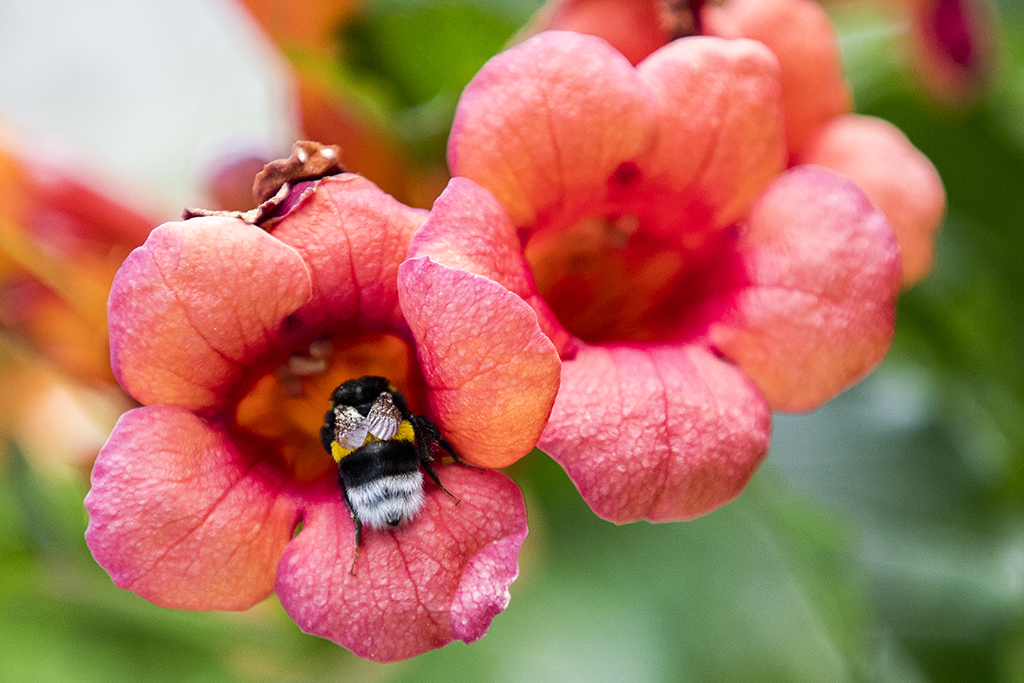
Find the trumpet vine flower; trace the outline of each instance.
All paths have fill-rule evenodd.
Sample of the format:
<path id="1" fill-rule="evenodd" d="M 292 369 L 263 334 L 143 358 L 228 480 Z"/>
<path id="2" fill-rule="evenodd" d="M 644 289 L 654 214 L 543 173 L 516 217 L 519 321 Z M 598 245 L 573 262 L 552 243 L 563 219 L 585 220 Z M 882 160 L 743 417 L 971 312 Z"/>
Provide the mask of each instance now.
<path id="1" fill-rule="evenodd" d="M 70 173 L 26 155 L 10 153 L 0 144 L 0 325 L 4 332 L 21 339 L 68 377 L 105 390 L 114 384 L 110 369 L 105 316 L 106 295 L 119 264 L 132 249 L 142 244 L 157 222 L 87 184 Z"/>
<path id="2" fill-rule="evenodd" d="M 683 520 L 711 511 L 738 495 L 768 451 L 772 410 L 810 411 L 865 375 L 884 357 L 891 341 L 900 276 L 899 250 L 890 224 L 852 181 L 817 165 L 788 168 L 782 76 L 777 56 L 760 41 L 699 36 L 675 40 L 634 65 L 600 37 L 548 30 L 492 58 L 468 85 L 459 102 L 448 148 L 449 164 L 475 222 L 505 236 L 505 261 L 518 263 L 521 297 L 531 303 L 562 357 L 561 388 L 539 446 L 561 464 L 597 515 L 616 522 Z"/>
<path id="3" fill-rule="evenodd" d="M 125 260 L 115 279 L 108 304 L 113 371 L 124 389 L 143 405 L 123 415 L 97 459 L 87 499 L 89 548 L 117 584 L 161 606 L 202 610 L 243 610 L 276 592 L 284 608 L 304 631 L 335 641 L 363 657 L 385 662 L 407 658 L 457 639 L 472 643 L 509 602 L 508 587 L 518 574 L 518 550 L 527 532 L 523 498 L 513 481 L 493 470 L 434 464 L 438 477 L 459 503 L 429 481 L 423 508 L 412 522 L 389 530 L 365 530 L 354 567 L 354 526 L 339 489 L 335 464 L 317 436 L 334 386 L 361 375 L 386 375 L 405 395 L 414 411 L 428 414 L 466 462 L 479 468 L 503 467 L 531 450 L 545 423 L 559 382 L 559 359 L 530 306 L 494 280 L 420 257 L 406 260 L 411 238 L 428 213 L 404 206 L 361 177 L 344 173 L 293 183 L 248 219 L 215 214 L 162 225 Z"/>

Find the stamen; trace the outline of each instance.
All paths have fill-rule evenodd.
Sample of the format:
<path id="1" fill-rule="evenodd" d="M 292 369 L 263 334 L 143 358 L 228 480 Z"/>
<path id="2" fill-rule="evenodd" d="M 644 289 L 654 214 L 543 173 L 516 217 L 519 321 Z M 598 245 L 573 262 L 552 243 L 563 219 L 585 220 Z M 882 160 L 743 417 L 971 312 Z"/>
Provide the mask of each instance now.
<path id="1" fill-rule="evenodd" d="M 309 376 L 321 374 L 327 370 L 327 360 L 296 354 L 289 357 L 287 364 L 288 371 L 293 375 L 299 377 Z"/>
<path id="2" fill-rule="evenodd" d="M 286 397 L 297 398 L 304 394 L 300 379 L 306 377 L 310 377 L 324 374 L 328 370 L 333 349 L 333 345 L 329 339 L 316 340 L 310 344 L 306 353 L 296 353 L 291 355 L 285 364 L 278 368 L 275 374 L 278 379 L 283 393 Z"/>
<path id="3" fill-rule="evenodd" d="M 311 343 L 309 346 L 309 353 L 310 357 L 320 360 L 325 360 L 329 358 L 333 351 L 333 344 L 328 338 Z"/>
<path id="4" fill-rule="evenodd" d="M 308 348 L 308 352 L 304 354 L 300 353 L 292 354 L 287 361 L 286 372 L 296 378 L 321 374 L 327 371 L 329 358 L 333 351 L 333 345 L 329 339 L 323 339 L 311 343 Z"/>

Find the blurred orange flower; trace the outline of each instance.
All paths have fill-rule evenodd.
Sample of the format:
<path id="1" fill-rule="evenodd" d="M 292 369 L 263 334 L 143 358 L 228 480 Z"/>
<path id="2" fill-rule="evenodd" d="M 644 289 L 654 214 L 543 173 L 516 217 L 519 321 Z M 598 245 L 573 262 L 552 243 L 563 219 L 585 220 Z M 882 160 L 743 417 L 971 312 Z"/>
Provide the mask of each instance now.
<path id="1" fill-rule="evenodd" d="M 134 247 L 142 244 L 156 221 L 91 187 L 66 172 L 0 149 L 0 326 L 8 334 L 23 341 L 68 375 L 91 384 L 113 385 L 106 331 L 106 299 L 113 276 L 122 261 Z"/>

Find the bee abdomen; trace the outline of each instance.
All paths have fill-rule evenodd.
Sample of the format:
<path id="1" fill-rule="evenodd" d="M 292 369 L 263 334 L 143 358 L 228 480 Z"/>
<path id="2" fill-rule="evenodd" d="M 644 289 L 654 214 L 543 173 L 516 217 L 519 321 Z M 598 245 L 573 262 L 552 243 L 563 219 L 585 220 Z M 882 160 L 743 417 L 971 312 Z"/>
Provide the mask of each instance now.
<path id="1" fill-rule="evenodd" d="M 418 513 L 424 504 L 423 479 L 414 445 L 411 441 L 393 440 L 371 442 L 344 457 L 339 464 L 339 477 L 355 514 L 361 522 L 375 528 L 398 525 L 409 521 Z"/>
<path id="2" fill-rule="evenodd" d="M 423 477 L 420 471 L 408 474 L 387 476 L 365 484 L 347 488 L 349 500 L 360 520 L 371 527 L 379 528 L 387 526 L 393 527 L 411 520 L 420 510 L 424 504 Z"/>

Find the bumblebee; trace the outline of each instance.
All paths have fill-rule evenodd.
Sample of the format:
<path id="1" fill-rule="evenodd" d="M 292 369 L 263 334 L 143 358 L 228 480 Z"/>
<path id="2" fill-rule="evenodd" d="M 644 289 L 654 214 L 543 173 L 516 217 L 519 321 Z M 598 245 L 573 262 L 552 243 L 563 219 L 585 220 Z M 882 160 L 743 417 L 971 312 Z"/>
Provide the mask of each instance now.
<path id="1" fill-rule="evenodd" d="M 339 487 L 355 526 L 355 549 L 353 554 L 352 571 L 361 541 L 363 523 L 375 528 L 395 527 L 413 519 L 425 503 L 423 471 L 450 497 L 459 502 L 442 484 L 430 464 L 437 449 L 442 449 L 460 464 L 464 464 L 430 418 L 410 413 L 405 397 L 385 377 L 365 376 L 339 385 L 331 395 L 332 408 L 326 412 L 320 434 L 323 446 L 338 464 Z"/>

